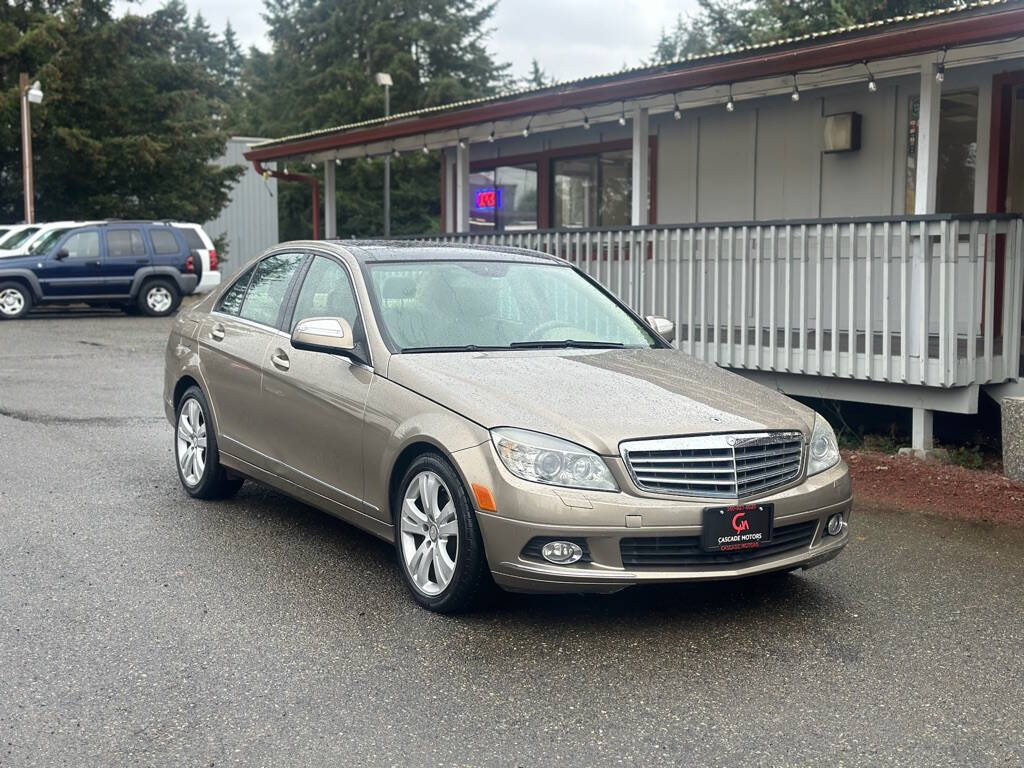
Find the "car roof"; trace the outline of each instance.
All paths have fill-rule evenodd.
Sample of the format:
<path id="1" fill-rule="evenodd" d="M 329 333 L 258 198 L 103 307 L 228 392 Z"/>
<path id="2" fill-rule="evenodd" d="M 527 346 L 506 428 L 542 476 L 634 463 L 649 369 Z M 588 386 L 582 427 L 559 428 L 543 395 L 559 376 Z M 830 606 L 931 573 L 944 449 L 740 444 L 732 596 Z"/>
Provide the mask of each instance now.
<path id="1" fill-rule="evenodd" d="M 361 263 L 424 261 L 503 261 L 568 266 L 567 262 L 547 254 L 527 249 L 494 245 L 482 245 L 458 243 L 428 243 L 410 240 L 332 240 L 328 241 L 313 241 L 320 245 L 326 243 L 343 248 Z"/>

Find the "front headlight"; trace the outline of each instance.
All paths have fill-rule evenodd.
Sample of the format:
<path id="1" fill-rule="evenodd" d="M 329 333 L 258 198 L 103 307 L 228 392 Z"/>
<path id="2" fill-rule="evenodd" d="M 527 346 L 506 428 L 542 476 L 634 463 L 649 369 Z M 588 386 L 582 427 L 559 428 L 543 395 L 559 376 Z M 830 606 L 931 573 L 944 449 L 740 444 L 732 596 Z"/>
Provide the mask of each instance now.
<path id="1" fill-rule="evenodd" d="M 808 477 L 824 471 L 836 465 L 840 459 L 839 449 L 834 431 L 827 421 L 816 413 L 815 421 L 809 448 Z"/>
<path id="2" fill-rule="evenodd" d="M 491 431 L 492 441 L 503 464 L 514 475 L 525 480 L 551 485 L 594 490 L 619 490 L 616 483 L 603 459 L 593 452 L 570 442 L 537 432 L 512 428 L 498 428 Z"/>

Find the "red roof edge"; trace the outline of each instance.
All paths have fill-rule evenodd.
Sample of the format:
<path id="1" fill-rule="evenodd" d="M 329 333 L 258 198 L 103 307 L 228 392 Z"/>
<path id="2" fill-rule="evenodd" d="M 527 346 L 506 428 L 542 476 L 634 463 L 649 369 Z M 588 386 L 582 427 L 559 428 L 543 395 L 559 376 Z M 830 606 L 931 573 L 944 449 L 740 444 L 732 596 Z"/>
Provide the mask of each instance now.
<path id="1" fill-rule="evenodd" d="M 437 114 L 404 122 L 380 125 L 365 129 L 303 138 L 249 151 L 244 156 L 251 161 L 265 161 L 405 137 L 558 110 L 584 107 L 592 104 L 630 100 L 714 85 L 718 85 L 917 53 L 925 51 L 1024 36 L 1024 9 L 1018 6 L 987 13 L 836 39 L 806 46 L 777 50 L 665 72 L 650 73 L 627 79 L 580 86 L 571 90 L 531 95 Z"/>

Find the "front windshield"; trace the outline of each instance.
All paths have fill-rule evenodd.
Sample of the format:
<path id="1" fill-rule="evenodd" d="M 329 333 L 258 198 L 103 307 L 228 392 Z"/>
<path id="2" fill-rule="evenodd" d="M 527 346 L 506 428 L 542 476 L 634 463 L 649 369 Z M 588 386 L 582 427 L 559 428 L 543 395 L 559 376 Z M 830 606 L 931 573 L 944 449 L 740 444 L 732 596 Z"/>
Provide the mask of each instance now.
<path id="1" fill-rule="evenodd" d="M 590 347 L 656 347 L 656 339 L 610 298 L 573 269 L 552 264 L 464 261 L 370 263 L 368 269 L 370 287 L 379 309 L 379 323 L 398 351 L 412 351 L 438 349 L 583 346 Z"/>
<path id="2" fill-rule="evenodd" d="M 39 237 L 30 245 L 28 250 L 30 254 L 40 253 L 44 253 L 50 249 L 69 229 L 58 229 L 52 230 L 43 234 Z"/>
<path id="3" fill-rule="evenodd" d="M 18 247 L 36 232 L 38 228 L 29 227 L 10 234 L 0 242 L 0 249 L 13 249 Z"/>

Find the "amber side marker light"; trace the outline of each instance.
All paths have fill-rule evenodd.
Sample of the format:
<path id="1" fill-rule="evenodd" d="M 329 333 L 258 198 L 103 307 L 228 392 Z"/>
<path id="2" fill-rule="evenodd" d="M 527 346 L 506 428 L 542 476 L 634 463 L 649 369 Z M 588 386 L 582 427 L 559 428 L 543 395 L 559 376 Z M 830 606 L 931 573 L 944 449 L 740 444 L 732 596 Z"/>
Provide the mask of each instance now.
<path id="1" fill-rule="evenodd" d="M 497 512 L 496 506 L 490 489 L 474 482 L 471 486 L 475 496 L 478 508 L 483 511 Z"/>

